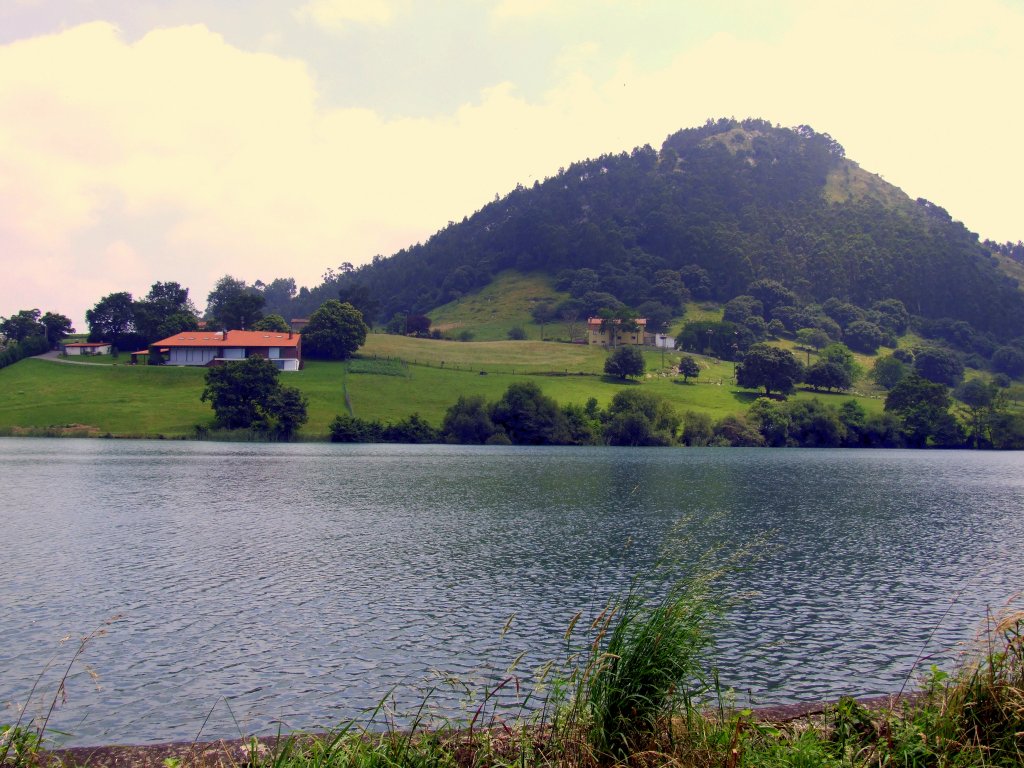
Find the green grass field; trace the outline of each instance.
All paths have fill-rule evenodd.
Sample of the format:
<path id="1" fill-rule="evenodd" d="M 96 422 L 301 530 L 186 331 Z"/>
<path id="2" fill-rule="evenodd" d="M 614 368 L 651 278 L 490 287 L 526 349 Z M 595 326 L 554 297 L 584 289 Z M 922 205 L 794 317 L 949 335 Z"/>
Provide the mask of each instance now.
<path id="1" fill-rule="evenodd" d="M 558 402 L 583 404 L 593 396 L 603 408 L 622 388 L 641 387 L 662 396 L 680 410 L 704 411 L 715 419 L 745 410 L 758 394 L 734 385 L 734 364 L 696 356 L 702 370 L 697 380 L 685 384 L 673 371 L 681 356 L 678 352 L 643 349 L 648 370 L 643 380 L 626 382 L 603 375 L 605 349 L 569 343 L 529 341 L 456 342 L 371 334 L 357 357 L 347 363 L 308 361 L 301 372 L 282 374 L 281 382 L 298 387 L 309 400 L 309 420 L 300 433 L 310 439 L 326 436 L 331 419 L 346 411 L 345 390 L 356 417 L 393 422 L 414 413 L 439 426 L 448 407 L 461 395 L 478 395 L 496 401 L 513 381 L 533 381 Z M 0 370 L 0 433 L 43 432 L 179 437 L 193 435 L 195 425 L 212 422 L 211 407 L 199 400 L 204 384 L 204 369 L 117 365 L 84 365 L 29 359 Z M 871 413 L 882 408 L 882 397 L 869 390 L 857 398 Z M 852 395 L 800 392 L 794 398 L 814 397 L 837 403 Z"/>

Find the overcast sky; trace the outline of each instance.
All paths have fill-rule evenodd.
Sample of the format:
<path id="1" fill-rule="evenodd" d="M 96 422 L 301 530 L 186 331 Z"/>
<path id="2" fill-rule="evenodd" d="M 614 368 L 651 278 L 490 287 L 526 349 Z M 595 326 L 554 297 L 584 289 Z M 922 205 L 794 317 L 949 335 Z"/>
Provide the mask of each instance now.
<path id="1" fill-rule="evenodd" d="M 1022 239 L 1024 24 L 1024 0 L 707 2 L 703 0 L 82 0 L 0 0 L 0 316 L 33 307 L 67 314 L 84 331 L 84 311 L 108 292 L 127 290 L 140 297 L 157 280 L 186 284 L 201 309 L 214 280 L 227 273 L 250 282 L 292 276 L 301 284 L 315 285 L 326 268 L 395 253 L 522 184 L 529 185 L 578 159 L 661 143 L 669 133 L 722 116 L 763 118 L 787 127 L 806 123 L 843 143 L 849 157 L 907 191 L 943 206 L 972 230 L 999 241 Z"/>

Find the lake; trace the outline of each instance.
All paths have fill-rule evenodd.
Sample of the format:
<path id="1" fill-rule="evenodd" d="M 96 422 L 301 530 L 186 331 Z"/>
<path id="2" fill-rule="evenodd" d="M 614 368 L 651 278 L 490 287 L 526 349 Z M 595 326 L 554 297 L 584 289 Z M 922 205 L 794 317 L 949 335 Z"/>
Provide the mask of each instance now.
<path id="1" fill-rule="evenodd" d="M 608 598 L 648 571 L 670 541 L 684 559 L 720 543 L 735 548 L 769 535 L 771 543 L 747 569 L 730 577 L 730 593 L 744 596 L 718 635 L 715 659 L 723 683 L 754 706 L 896 692 L 934 662 L 949 667 L 962 645 L 1024 585 L 1024 453 L 760 449 L 644 449 L 221 443 L 0 438 L 0 520 L 4 533 L 0 556 L 0 722 L 12 722 L 42 672 L 30 712 L 46 708 L 77 641 L 115 615 L 122 617 L 88 645 L 67 683 L 67 701 L 50 721 L 66 744 L 140 743 L 330 726 L 374 706 L 394 687 L 398 708 L 415 704 L 424 685 L 453 675 L 472 687 L 494 679 L 523 651 L 522 674 L 564 653 L 563 633 L 574 614 L 595 615 Z M 440 707 L 458 708 L 456 695 L 443 693 Z"/>

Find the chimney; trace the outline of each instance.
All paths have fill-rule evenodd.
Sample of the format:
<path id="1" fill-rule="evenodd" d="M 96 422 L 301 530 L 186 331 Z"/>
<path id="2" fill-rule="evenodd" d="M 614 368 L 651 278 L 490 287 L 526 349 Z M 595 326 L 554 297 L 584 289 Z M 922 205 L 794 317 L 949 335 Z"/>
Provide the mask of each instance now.
<path id="1" fill-rule="evenodd" d="M 292 339 L 292 334 L 294 333 L 290 330 L 289 329 L 288 335 L 288 339 Z"/>

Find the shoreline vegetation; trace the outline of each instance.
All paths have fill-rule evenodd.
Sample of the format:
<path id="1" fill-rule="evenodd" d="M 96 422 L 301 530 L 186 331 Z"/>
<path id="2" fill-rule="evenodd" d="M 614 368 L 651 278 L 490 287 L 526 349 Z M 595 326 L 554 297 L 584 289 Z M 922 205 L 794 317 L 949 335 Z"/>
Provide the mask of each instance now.
<path id="1" fill-rule="evenodd" d="M 1024 763 L 1024 612 L 1016 609 L 1020 596 L 1008 603 L 1002 616 L 990 617 L 973 650 L 950 675 L 933 666 L 921 674 L 922 655 L 908 674 L 905 692 L 863 700 L 846 697 L 832 703 L 756 709 L 737 708 L 731 692 L 720 689 L 711 656 L 712 638 L 733 598 L 723 594 L 721 575 L 749 564 L 756 546 L 732 555 L 720 549 L 705 552 L 692 574 L 682 578 L 670 567 L 659 586 L 635 584 L 592 618 L 576 614 L 565 631 L 565 656 L 531 673 L 518 669 L 519 658 L 480 691 L 455 681 L 467 696 L 460 715 L 439 720 L 430 716 L 432 687 L 411 713 L 395 713 L 390 692 L 363 720 L 347 722 L 328 732 L 298 732 L 224 740 L 183 742 L 136 746 L 116 745 L 48 749 L 46 725 L 65 693 L 64 682 L 90 642 L 106 633 L 105 627 L 80 640 L 40 726 L 24 715 L 0 729 L 0 765 L 11 768 L 38 766 L 144 768 L 372 768 L 378 766 L 449 766 L 453 768 L 652 766 L 681 766 L 685 768 L 931 766 L 1018 766 Z M 912 675 L 919 675 L 919 688 L 909 685 Z"/>

